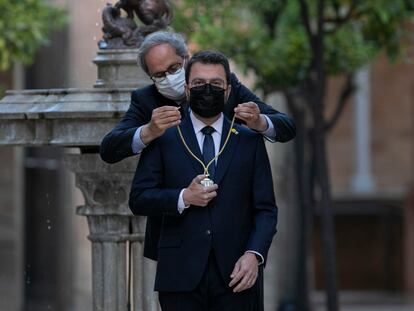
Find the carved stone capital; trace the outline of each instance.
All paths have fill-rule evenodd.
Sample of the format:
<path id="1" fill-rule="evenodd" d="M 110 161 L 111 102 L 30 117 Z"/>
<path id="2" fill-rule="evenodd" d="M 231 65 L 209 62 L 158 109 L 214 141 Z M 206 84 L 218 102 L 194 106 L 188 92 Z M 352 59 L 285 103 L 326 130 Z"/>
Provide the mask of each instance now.
<path id="1" fill-rule="evenodd" d="M 76 185 L 83 193 L 85 200 L 85 206 L 79 207 L 78 213 L 82 215 L 106 215 L 110 214 L 114 215 L 131 215 L 128 205 L 128 200 L 131 184 L 137 163 L 138 157 L 134 157 L 111 165 L 104 163 L 95 152 L 90 154 L 69 154 L 65 156 L 65 163 L 70 170 L 75 173 L 76 179 Z"/>

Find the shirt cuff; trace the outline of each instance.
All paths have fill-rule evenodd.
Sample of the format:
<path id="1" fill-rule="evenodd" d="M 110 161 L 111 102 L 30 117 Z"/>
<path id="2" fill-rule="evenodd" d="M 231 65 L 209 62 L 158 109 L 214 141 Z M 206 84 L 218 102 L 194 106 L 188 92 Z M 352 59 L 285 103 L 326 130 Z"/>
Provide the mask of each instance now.
<path id="1" fill-rule="evenodd" d="M 276 137 L 276 131 L 274 127 L 273 123 L 267 115 L 263 115 L 265 118 L 268 126 L 266 130 L 260 133 L 265 136 L 271 140 L 274 140 Z"/>
<path id="2" fill-rule="evenodd" d="M 262 255 L 259 253 L 255 251 L 249 250 L 247 250 L 246 253 L 252 253 L 256 255 L 256 257 L 259 257 L 259 258 L 257 258 L 258 260 L 258 265 L 260 265 L 264 263 L 264 259 Z M 260 260 L 258 259 L 260 258 Z"/>
<path id="3" fill-rule="evenodd" d="M 137 154 L 141 152 L 146 146 L 142 141 L 141 138 L 141 131 L 143 126 L 140 126 L 135 132 L 133 137 L 131 147 L 134 154 Z"/>
<path id="4" fill-rule="evenodd" d="M 178 211 L 181 215 L 182 213 L 185 209 L 189 207 L 189 205 L 186 206 L 183 199 L 183 193 L 185 189 L 182 189 L 179 195 L 177 206 Z"/>

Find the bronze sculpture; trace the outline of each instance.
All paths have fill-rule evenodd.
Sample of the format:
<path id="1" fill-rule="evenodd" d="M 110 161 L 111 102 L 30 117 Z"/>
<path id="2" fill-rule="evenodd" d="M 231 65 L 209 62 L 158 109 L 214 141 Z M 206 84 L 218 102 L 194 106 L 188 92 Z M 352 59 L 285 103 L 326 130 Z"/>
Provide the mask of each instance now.
<path id="1" fill-rule="evenodd" d="M 172 18 L 172 8 L 169 0 L 120 0 L 114 5 L 108 3 L 102 13 L 103 26 L 102 30 L 104 34 L 102 39 L 99 43 L 99 48 L 104 49 L 131 48 L 137 48 L 140 44 L 145 36 L 152 32 L 167 28 L 171 22 Z M 138 27 L 134 20 L 135 16 L 141 21 L 143 25 Z M 121 16 L 122 9 L 127 13 L 126 17 Z"/>

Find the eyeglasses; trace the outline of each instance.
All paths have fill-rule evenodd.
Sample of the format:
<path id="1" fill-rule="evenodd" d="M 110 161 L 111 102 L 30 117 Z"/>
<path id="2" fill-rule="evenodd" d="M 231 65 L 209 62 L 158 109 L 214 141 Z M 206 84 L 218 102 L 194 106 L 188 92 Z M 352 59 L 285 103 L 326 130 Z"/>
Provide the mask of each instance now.
<path id="1" fill-rule="evenodd" d="M 183 69 L 183 64 L 181 63 L 176 63 L 172 65 L 167 69 L 168 70 L 162 72 L 158 72 L 150 76 L 151 80 L 152 80 L 155 82 L 163 82 L 166 78 L 167 74 L 176 74 L 182 71 Z"/>
<path id="2" fill-rule="evenodd" d="M 205 86 L 206 84 L 210 84 L 211 86 L 218 87 L 224 89 L 226 88 L 226 82 L 221 79 L 213 79 L 209 81 L 203 80 L 205 79 L 200 79 L 196 78 L 190 82 L 190 86 L 192 87 L 196 87 Z"/>

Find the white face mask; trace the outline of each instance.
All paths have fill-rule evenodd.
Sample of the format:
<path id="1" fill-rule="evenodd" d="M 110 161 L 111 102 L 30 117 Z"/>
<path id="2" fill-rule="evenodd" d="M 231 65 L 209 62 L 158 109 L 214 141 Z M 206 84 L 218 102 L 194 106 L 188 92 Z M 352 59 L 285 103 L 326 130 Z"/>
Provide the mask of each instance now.
<path id="1" fill-rule="evenodd" d="M 183 68 L 174 74 L 167 74 L 165 79 L 161 82 L 154 82 L 159 92 L 164 96 L 172 100 L 179 100 L 185 98 L 185 71 Z"/>

